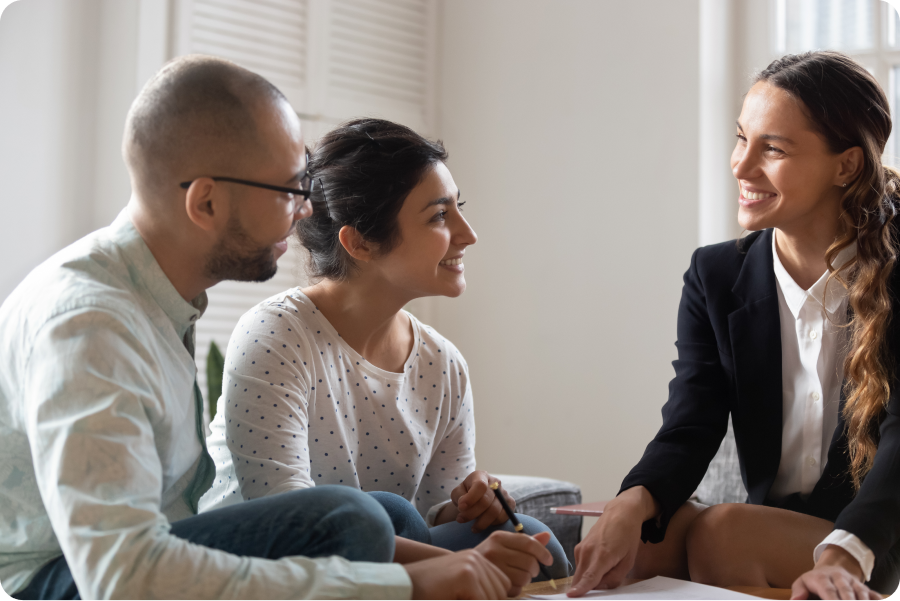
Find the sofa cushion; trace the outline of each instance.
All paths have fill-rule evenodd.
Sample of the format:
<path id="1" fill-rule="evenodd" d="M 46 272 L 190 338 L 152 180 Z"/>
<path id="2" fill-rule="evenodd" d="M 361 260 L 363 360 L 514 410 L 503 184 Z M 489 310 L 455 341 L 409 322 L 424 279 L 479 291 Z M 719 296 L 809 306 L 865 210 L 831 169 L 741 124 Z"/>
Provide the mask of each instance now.
<path id="1" fill-rule="evenodd" d="M 712 505 L 722 503 L 745 503 L 748 496 L 742 480 L 731 420 L 729 417 L 727 433 L 722 442 L 719 450 L 711 462 L 706 473 L 695 494 L 698 501 L 707 505 Z"/>

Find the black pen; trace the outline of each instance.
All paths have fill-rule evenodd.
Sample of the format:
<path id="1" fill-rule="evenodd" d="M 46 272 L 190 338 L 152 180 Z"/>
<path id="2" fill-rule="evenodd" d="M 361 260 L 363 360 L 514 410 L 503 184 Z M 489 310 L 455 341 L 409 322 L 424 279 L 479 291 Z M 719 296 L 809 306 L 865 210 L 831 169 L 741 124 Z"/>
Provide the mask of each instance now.
<path id="1" fill-rule="evenodd" d="M 520 533 L 524 533 L 524 527 L 517 519 L 507 503 L 503 495 L 499 489 L 499 482 L 494 482 L 489 485 L 494 492 L 502 507 L 506 513 L 514 527 L 515 531 Z M 539 568 L 542 575 L 547 579 L 554 590 L 556 590 L 557 586 L 554 579 L 549 576 L 544 566 L 539 561 Z"/>

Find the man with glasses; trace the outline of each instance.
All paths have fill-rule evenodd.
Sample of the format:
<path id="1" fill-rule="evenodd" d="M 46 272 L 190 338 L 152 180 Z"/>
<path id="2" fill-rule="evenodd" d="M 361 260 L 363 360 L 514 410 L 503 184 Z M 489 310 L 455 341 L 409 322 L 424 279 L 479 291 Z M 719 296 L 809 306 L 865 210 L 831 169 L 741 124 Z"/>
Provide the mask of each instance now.
<path id="1" fill-rule="evenodd" d="M 201 395 L 196 383 L 193 327 L 206 308 L 206 289 L 223 280 L 263 281 L 273 276 L 294 222 L 311 214 L 307 157 L 298 118 L 282 95 L 265 79 L 226 61 L 205 57 L 187 57 L 171 62 L 144 88 L 129 112 L 122 149 L 134 189 L 132 199 L 113 224 L 78 241 L 35 269 L 0 306 L 0 584 L 16 598 L 247 598 L 465 596 L 500 598 L 511 584 L 501 571 L 471 552 L 400 566 L 392 563 L 394 530 L 382 506 L 361 492 L 342 487 L 324 487 L 270 496 L 196 516 L 198 498 L 209 489 L 216 470 L 205 447 Z"/>

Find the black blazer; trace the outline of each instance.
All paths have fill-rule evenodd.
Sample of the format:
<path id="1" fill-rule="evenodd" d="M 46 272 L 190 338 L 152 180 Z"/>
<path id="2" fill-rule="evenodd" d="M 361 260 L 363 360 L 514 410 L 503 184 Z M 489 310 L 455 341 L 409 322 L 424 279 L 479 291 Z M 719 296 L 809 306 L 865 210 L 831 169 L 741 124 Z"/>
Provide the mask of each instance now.
<path id="1" fill-rule="evenodd" d="M 767 498 L 780 463 L 782 431 L 782 367 L 780 319 L 772 252 L 772 229 L 750 234 L 737 245 L 734 241 L 696 249 L 685 277 L 677 324 L 677 360 L 673 362 L 676 375 L 669 385 L 669 398 L 662 410 L 664 424 L 624 481 L 621 490 L 643 484 L 662 505 L 661 519 L 644 523 L 643 540 L 662 541 L 669 520 L 699 485 L 727 430 L 727 418 L 731 414 L 743 481 L 752 504 L 776 505 L 836 522 L 834 527 L 856 534 L 880 560 L 900 539 L 900 389 L 898 385 L 900 338 L 900 270 L 895 268 L 889 284 L 893 301 L 893 315 L 887 335 L 895 373 L 889 402 L 880 419 L 880 440 L 874 466 L 856 495 L 848 471 L 847 439 L 842 416 L 832 438 L 823 475 L 806 501 L 795 494 L 775 504 Z"/>

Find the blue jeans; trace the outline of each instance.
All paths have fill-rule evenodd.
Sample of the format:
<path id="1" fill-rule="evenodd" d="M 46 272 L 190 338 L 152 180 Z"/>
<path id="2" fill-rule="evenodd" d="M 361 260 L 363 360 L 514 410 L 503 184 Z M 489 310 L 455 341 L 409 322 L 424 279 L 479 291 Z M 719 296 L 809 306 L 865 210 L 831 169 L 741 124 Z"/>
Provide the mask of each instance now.
<path id="1" fill-rule="evenodd" d="M 171 534 L 196 544 L 238 555 L 274 559 L 289 556 L 322 557 L 338 555 L 352 561 L 391 562 L 394 554 L 394 531 L 388 516 L 379 504 L 366 494 L 346 486 L 319 486 L 309 489 L 294 491 L 240 503 L 172 523 Z M 27 587 L 13 596 L 18 599 L 80 599 L 65 558 L 60 556 L 42 568 Z"/>
<path id="2" fill-rule="evenodd" d="M 429 528 L 422 517 L 409 501 L 396 494 L 380 491 L 369 492 L 386 510 L 394 527 L 395 534 L 400 537 L 432 545 L 452 551 L 457 551 L 473 548 L 482 542 L 495 530 L 515 531 L 510 521 L 477 533 L 471 531 L 473 522 L 464 523 L 452 522 Z M 532 535 L 542 532 L 550 532 L 551 538 L 546 546 L 553 558 L 553 565 L 544 567 L 551 578 L 557 579 L 569 576 L 571 567 L 563 549 L 553 533 L 540 521 L 529 516 L 516 513 L 516 517 L 523 526 L 526 534 Z M 543 574 L 539 574 L 533 581 L 544 580 Z"/>

